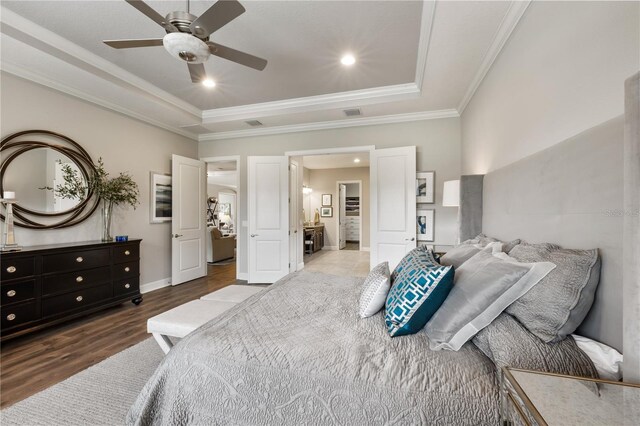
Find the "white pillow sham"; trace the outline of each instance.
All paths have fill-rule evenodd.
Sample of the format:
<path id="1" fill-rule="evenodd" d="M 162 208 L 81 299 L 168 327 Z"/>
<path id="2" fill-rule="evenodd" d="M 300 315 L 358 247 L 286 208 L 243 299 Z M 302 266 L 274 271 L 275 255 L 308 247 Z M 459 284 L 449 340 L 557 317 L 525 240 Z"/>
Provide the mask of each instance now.
<path id="1" fill-rule="evenodd" d="M 462 264 L 456 272 L 454 286 L 444 303 L 425 326 L 424 331 L 428 335 L 430 348 L 435 351 L 443 349 L 457 351 L 469 340 L 490 323 L 512 303 L 523 295 L 556 267 L 551 262 L 527 263 L 518 262 L 504 253 L 490 253 L 494 250 L 489 246 Z"/>
<path id="2" fill-rule="evenodd" d="M 382 262 L 371 270 L 364 282 L 359 303 L 359 314 L 362 318 L 366 318 L 372 316 L 378 312 L 384 307 L 387 295 L 390 289 L 390 274 L 388 262 Z"/>
<path id="3" fill-rule="evenodd" d="M 600 378 L 609 380 L 618 381 L 622 378 L 622 373 L 623 355 L 615 349 L 597 341 L 579 335 L 571 334 L 577 345 L 592 361 L 597 371 Z"/>

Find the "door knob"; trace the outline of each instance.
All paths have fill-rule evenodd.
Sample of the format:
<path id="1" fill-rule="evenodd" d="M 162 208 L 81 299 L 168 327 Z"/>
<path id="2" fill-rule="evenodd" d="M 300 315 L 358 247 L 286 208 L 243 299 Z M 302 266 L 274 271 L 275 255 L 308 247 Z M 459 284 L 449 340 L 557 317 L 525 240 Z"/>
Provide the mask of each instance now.
<path id="1" fill-rule="evenodd" d="M 184 236 L 181 234 L 173 234 L 174 239 L 175 238 L 178 238 Z"/>
<path id="2" fill-rule="evenodd" d="M 259 234 L 251 234 L 250 236 L 253 238 L 254 237 L 259 236 Z"/>
<path id="3" fill-rule="evenodd" d="M 415 237 L 411 237 L 413 238 L 408 239 L 410 238 L 406 238 L 405 241 L 414 241 L 415 239 Z"/>

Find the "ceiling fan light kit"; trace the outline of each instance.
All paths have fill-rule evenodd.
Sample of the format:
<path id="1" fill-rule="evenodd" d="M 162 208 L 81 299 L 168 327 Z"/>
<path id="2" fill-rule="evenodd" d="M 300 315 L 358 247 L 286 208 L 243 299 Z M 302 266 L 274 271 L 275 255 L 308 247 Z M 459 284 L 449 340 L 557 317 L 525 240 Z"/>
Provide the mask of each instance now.
<path id="1" fill-rule="evenodd" d="M 167 34 L 163 38 L 163 44 L 166 50 L 175 58 L 190 63 L 198 64 L 206 62 L 210 55 L 209 47 L 205 42 L 198 38 L 186 33 L 175 32 Z"/>
<path id="2" fill-rule="evenodd" d="M 261 71 L 267 66 L 267 60 L 224 46 L 209 41 L 209 36 L 245 12 L 244 7 L 236 0 L 219 0 L 210 7 L 199 17 L 183 11 L 174 11 L 164 17 L 141 0 L 124 0 L 129 4 L 162 27 L 168 33 L 161 39 L 115 40 L 104 40 L 105 44 L 116 49 L 162 46 L 174 57 L 187 63 L 192 82 L 201 83 L 210 88 L 215 86 L 215 82 L 207 76 L 203 63 L 212 55 Z M 187 10 L 189 5 L 187 1 Z"/>

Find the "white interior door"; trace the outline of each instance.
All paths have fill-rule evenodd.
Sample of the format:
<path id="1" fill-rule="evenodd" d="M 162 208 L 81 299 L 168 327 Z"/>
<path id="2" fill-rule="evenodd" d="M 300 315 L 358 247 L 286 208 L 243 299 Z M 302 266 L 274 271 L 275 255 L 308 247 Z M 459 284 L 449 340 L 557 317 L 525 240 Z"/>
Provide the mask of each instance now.
<path id="1" fill-rule="evenodd" d="M 346 246 L 346 184 L 339 184 L 339 249 L 344 249 Z"/>
<path id="2" fill-rule="evenodd" d="M 381 262 L 388 261 L 391 271 L 397 265 L 404 255 L 416 246 L 416 200 L 415 196 L 416 164 L 416 146 L 405 147 L 375 150 L 371 152 L 370 170 L 371 190 L 371 249 L 370 268 L 374 267 Z"/>
<path id="3" fill-rule="evenodd" d="M 206 167 L 205 162 L 176 155 L 172 155 L 172 286 L 201 277 L 206 275 L 206 252 L 205 245 L 206 223 Z"/>
<path id="4" fill-rule="evenodd" d="M 297 194 L 298 180 L 298 165 L 294 162 L 290 162 L 289 167 L 289 194 L 288 192 L 289 205 L 289 272 L 294 272 L 297 270 L 298 256 L 297 250 L 298 224 L 298 219 L 299 215 L 298 208 L 298 198 Z"/>
<path id="5" fill-rule="evenodd" d="M 272 283 L 288 274 L 289 270 L 289 218 L 288 193 L 289 189 L 288 180 L 288 158 L 283 156 L 248 156 L 248 170 L 249 252 L 249 283 Z"/>

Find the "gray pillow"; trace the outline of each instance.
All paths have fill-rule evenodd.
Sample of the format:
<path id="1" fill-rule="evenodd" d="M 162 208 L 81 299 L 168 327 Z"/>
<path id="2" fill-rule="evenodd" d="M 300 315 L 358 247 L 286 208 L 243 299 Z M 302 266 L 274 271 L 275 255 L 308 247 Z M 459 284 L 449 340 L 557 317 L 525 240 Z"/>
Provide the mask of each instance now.
<path id="1" fill-rule="evenodd" d="M 447 266 L 453 266 L 456 270 L 466 261 L 482 250 L 475 245 L 462 244 L 453 248 L 444 254 L 440 259 L 440 264 Z"/>
<path id="2" fill-rule="evenodd" d="M 509 255 L 522 262 L 537 262 L 544 261 L 553 262 L 557 267 L 534 288 L 510 306 L 506 311 L 520 321 L 527 329 L 545 342 L 553 342 L 560 341 L 575 331 L 585 318 L 592 305 L 599 280 L 601 263 L 597 249 L 587 250 L 576 250 L 564 249 L 552 244 L 533 244 L 521 243 L 512 249 Z"/>
<path id="3" fill-rule="evenodd" d="M 598 378 L 597 372 L 592 362 L 586 354 L 580 350 L 571 336 L 557 343 L 544 343 L 532 334 L 510 315 L 503 313 L 495 319 L 492 323 L 477 334 L 472 341 L 485 355 L 491 359 L 498 368 L 509 366 L 515 368 L 519 368 L 585 377 Z"/>
<path id="4" fill-rule="evenodd" d="M 479 246 L 484 247 L 490 243 L 495 242 L 502 242 L 503 246 L 502 251 L 508 253 L 517 245 L 522 241 L 520 239 L 516 239 L 511 241 L 505 242 L 495 238 L 486 236 L 486 235 L 482 233 L 472 239 L 466 240 L 460 244 L 481 245 Z"/>
<path id="5" fill-rule="evenodd" d="M 504 253 L 490 253 L 491 248 L 485 248 L 467 261 L 455 272 L 454 285 L 446 300 L 425 326 L 424 332 L 428 335 L 431 350 L 447 349 L 457 351 L 480 330 L 488 325 L 513 302 L 529 290 L 553 269 L 554 265 L 549 262 L 529 264 L 516 262 Z"/>

